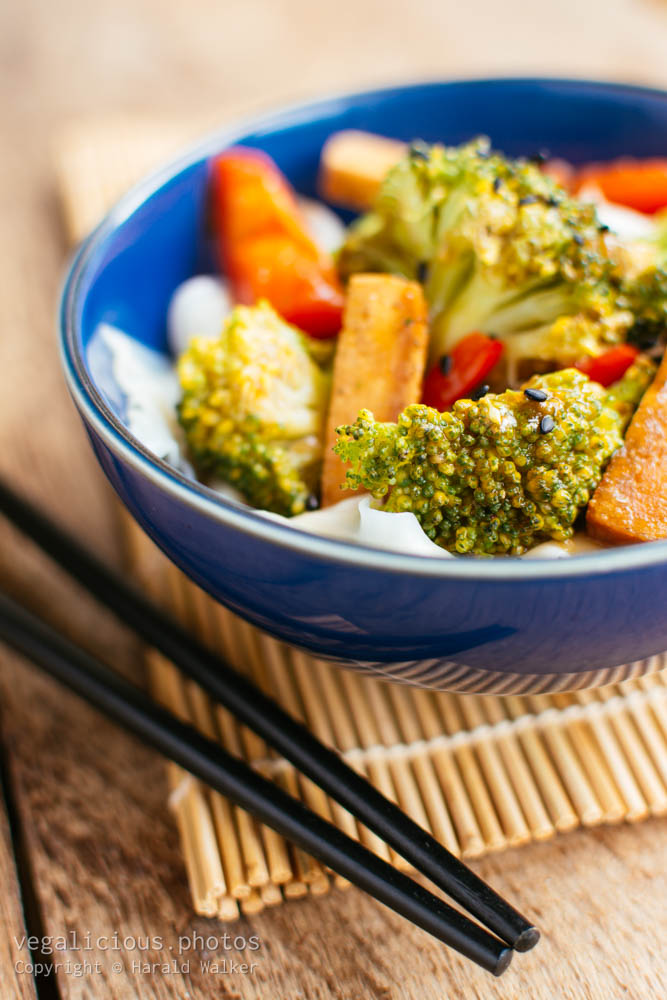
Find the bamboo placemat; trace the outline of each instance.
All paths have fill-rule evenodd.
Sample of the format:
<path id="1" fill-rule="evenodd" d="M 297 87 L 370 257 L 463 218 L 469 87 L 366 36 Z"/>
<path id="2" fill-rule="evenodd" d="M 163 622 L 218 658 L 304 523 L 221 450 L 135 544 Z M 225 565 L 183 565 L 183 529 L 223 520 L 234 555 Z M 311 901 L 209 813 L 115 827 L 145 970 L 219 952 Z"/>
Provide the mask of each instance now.
<path id="1" fill-rule="evenodd" d="M 164 558 L 128 516 L 124 518 L 132 570 L 148 594 L 299 718 L 453 852 L 468 859 L 583 827 L 667 815 L 667 674 L 655 673 L 603 689 L 550 696 L 475 696 L 440 693 L 383 682 L 331 665 L 283 644 L 246 623 L 211 599 Z M 302 895 L 327 893 L 334 878 L 318 863 L 175 766 L 169 765 L 170 805 L 177 817 L 195 912 L 228 920 Z M 152 692 L 169 708 L 257 768 L 348 834 L 402 868 L 408 867 L 399 856 L 321 790 L 268 750 L 263 741 L 237 722 L 159 654 L 149 651 L 146 658 Z M 664 656 L 649 666 L 664 666 Z"/>
<path id="2" fill-rule="evenodd" d="M 323 741 L 338 748 L 349 762 L 455 853 L 468 858 L 543 839 L 584 826 L 640 820 L 667 813 L 667 675 L 656 673 L 598 690 L 548 696 L 476 696 L 441 694 L 387 683 L 338 668 L 290 648 L 254 628 L 214 602 L 165 559 L 128 516 L 123 517 L 131 567 L 147 593 L 278 700 L 291 713 L 303 719 Z M 175 766 L 169 765 L 170 805 L 177 819 L 195 912 L 229 920 L 290 899 L 326 893 L 332 884 L 346 885 L 308 856 Z M 57 174 L 67 231 L 73 242 L 83 237 L 125 187 L 195 132 L 195 125 L 162 124 L 124 118 L 75 124 L 61 137 L 56 154 Z M 157 653 L 146 653 L 150 687 L 162 703 L 259 769 L 343 830 L 398 866 L 407 867 L 403 860 L 327 795 L 270 752 L 262 740 L 243 727 Z M 647 665 L 655 671 L 667 665 L 665 655 Z"/>

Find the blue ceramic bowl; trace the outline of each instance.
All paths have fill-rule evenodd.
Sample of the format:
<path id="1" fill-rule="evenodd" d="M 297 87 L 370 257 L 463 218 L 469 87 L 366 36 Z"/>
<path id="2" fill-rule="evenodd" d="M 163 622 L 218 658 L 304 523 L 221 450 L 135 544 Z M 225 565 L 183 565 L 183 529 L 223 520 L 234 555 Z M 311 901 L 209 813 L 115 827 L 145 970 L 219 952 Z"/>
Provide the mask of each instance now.
<path id="1" fill-rule="evenodd" d="M 314 537 L 268 520 L 183 477 L 140 445 L 125 427 L 122 397 L 105 394 L 92 378 L 88 354 L 92 334 L 100 321 L 113 323 L 144 344 L 165 351 L 165 312 L 172 291 L 184 279 L 211 266 L 204 227 L 208 158 L 232 143 L 261 147 L 275 159 L 301 193 L 313 196 L 320 149 L 332 131 L 356 127 L 408 140 L 415 137 L 454 144 L 484 133 L 507 154 L 527 154 L 544 149 L 575 162 L 633 154 L 644 156 L 667 154 L 667 93 L 632 87 L 580 81 L 505 79 L 415 85 L 339 97 L 289 109 L 222 130 L 133 189 L 80 247 L 66 279 L 61 307 L 63 361 L 68 384 L 102 468 L 137 521 L 177 565 L 222 603 L 272 634 L 326 658 L 419 685 L 470 691 L 543 691 L 610 682 L 661 662 L 648 657 L 667 648 L 667 541 L 617 549 L 560 561 L 511 559 L 441 561 L 395 554 Z"/>

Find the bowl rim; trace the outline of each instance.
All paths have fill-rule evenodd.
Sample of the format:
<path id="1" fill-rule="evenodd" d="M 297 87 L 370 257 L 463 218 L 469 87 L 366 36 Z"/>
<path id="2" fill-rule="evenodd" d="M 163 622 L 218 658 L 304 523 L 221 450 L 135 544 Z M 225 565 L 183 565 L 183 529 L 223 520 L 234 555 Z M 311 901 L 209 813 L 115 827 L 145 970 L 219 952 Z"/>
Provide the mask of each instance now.
<path id="1" fill-rule="evenodd" d="M 74 252 L 63 279 L 58 308 L 60 358 L 68 388 L 81 415 L 116 457 L 126 462 L 163 491 L 213 521 L 308 556 L 369 569 L 445 579 L 474 579 L 480 582 L 541 580 L 597 576 L 667 564 L 667 540 L 641 543 L 558 559 L 506 557 L 490 559 L 445 559 L 401 553 L 307 532 L 271 519 L 225 497 L 196 480 L 192 480 L 146 449 L 113 413 L 88 374 L 79 346 L 77 308 L 80 291 L 89 267 L 116 230 L 167 183 L 183 171 L 245 137 L 310 120 L 361 99 L 386 98 L 409 91 L 436 89 L 453 85 L 493 86 L 514 85 L 533 87 L 555 85 L 577 92 L 594 90 L 651 96 L 667 101 L 667 90 L 620 82 L 561 77 L 501 76 L 435 79 L 337 94 L 298 102 L 234 120 L 206 134 L 136 182 L 113 206 Z"/>

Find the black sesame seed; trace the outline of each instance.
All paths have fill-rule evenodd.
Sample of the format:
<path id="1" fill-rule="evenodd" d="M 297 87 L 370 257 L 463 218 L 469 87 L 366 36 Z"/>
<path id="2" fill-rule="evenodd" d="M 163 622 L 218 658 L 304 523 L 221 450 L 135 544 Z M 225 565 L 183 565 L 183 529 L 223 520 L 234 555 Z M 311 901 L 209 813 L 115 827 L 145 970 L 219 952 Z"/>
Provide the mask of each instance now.
<path id="1" fill-rule="evenodd" d="M 413 159 L 427 160 L 429 157 L 429 148 L 427 144 L 420 140 L 415 140 L 410 143 L 409 150 L 409 156 Z"/>
<path id="2" fill-rule="evenodd" d="M 538 202 L 538 197 L 534 195 L 527 195 L 519 199 L 518 204 L 520 206 L 528 205 L 533 204 Z"/>
<path id="3" fill-rule="evenodd" d="M 629 335 L 629 339 L 642 350 L 648 351 L 656 346 L 660 337 L 659 328 L 655 322 L 640 319 L 636 321 Z"/>
<path id="4" fill-rule="evenodd" d="M 417 279 L 420 283 L 424 284 L 428 277 L 429 266 L 427 261 L 422 261 L 418 263 L 417 272 Z"/>
<path id="5" fill-rule="evenodd" d="M 582 247 L 584 243 L 584 239 L 580 234 L 576 233 L 573 236 L 573 242 L 577 245 Z"/>
<path id="6" fill-rule="evenodd" d="M 498 192 L 502 184 L 502 179 L 499 177 L 495 177 L 493 183 L 493 188 L 494 192 Z"/>
<path id="7" fill-rule="evenodd" d="M 453 361 L 451 355 L 443 354 L 440 358 L 438 363 L 440 372 L 445 376 L 449 374 L 452 368 Z"/>
<path id="8" fill-rule="evenodd" d="M 529 162 L 539 165 L 544 164 L 548 160 L 550 155 L 548 150 L 538 150 L 529 157 Z"/>
<path id="9" fill-rule="evenodd" d="M 609 231 L 610 227 L 606 224 L 601 223 L 598 227 L 598 231 L 601 233 L 605 233 Z"/>
<path id="10" fill-rule="evenodd" d="M 555 423 L 552 417 L 548 413 L 540 420 L 540 433 L 546 434 L 552 431 L 555 427 Z"/>
<path id="11" fill-rule="evenodd" d="M 545 199 L 545 204 L 550 207 L 558 207 L 560 204 L 560 200 L 554 196 L 550 196 Z"/>
<path id="12" fill-rule="evenodd" d="M 307 498 L 305 504 L 307 510 L 312 511 L 317 510 L 320 505 L 318 497 L 314 494 L 310 494 Z"/>
<path id="13" fill-rule="evenodd" d="M 490 386 L 487 384 L 483 384 L 473 391 L 470 398 L 475 401 L 477 401 L 484 397 L 490 390 Z"/>
<path id="14" fill-rule="evenodd" d="M 524 390 L 524 395 L 530 400 L 537 402 L 545 402 L 548 398 L 548 394 L 544 390 L 533 388 L 528 388 Z"/>

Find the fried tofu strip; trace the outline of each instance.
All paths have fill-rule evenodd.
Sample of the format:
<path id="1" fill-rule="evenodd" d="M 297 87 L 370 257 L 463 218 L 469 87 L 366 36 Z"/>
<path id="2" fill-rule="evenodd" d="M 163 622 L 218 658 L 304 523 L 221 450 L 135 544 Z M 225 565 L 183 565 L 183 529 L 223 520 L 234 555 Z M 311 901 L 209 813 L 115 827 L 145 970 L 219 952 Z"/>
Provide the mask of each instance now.
<path id="1" fill-rule="evenodd" d="M 615 544 L 626 544 L 667 539 L 667 354 L 665 356 L 654 380 L 645 394 L 627 432 L 624 444 L 613 457 L 589 504 L 587 514 L 587 529 L 589 534 L 598 540 Z"/>
<path id="2" fill-rule="evenodd" d="M 387 172 L 405 153 L 407 145 L 399 141 L 360 131 L 348 130 L 333 134 L 327 141 L 322 151 L 320 168 L 319 185 L 320 194 L 328 201 L 359 211 L 366 211 L 371 207 L 378 189 Z"/>
<path id="3" fill-rule="evenodd" d="M 351 494 L 340 492 L 346 473 L 346 466 L 332 450 L 337 440 L 336 427 L 355 421 L 360 409 L 370 409 L 378 421 L 394 421 L 405 406 L 420 400 L 428 342 L 427 307 L 420 283 L 387 274 L 355 274 L 349 282 L 344 310 L 343 323 L 335 355 L 331 401 L 326 425 L 321 497 L 322 506 L 328 506 Z"/>

